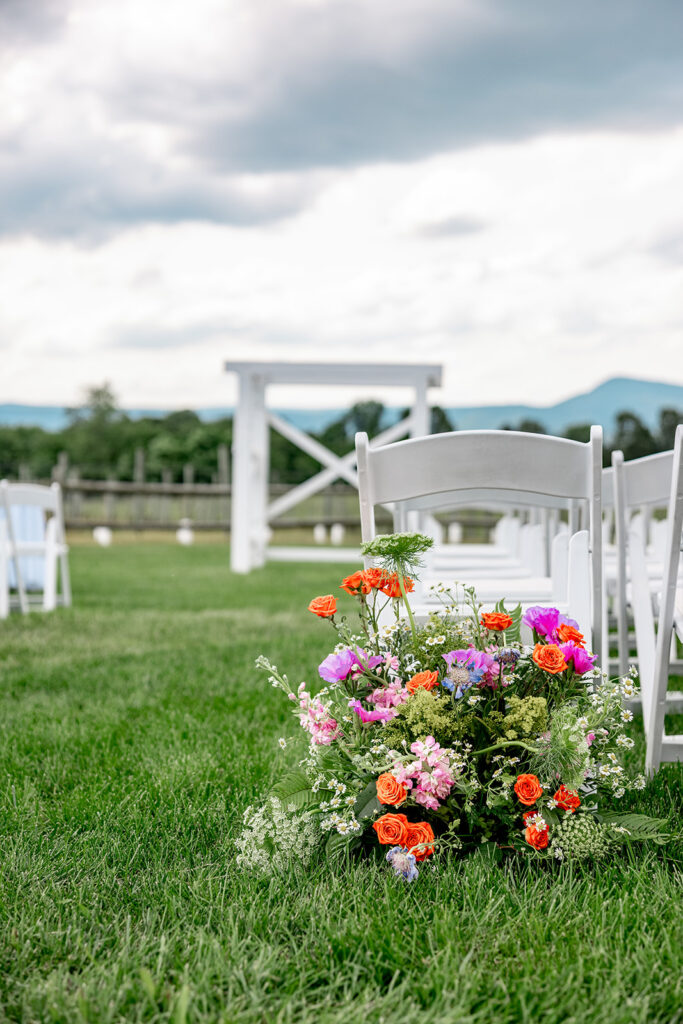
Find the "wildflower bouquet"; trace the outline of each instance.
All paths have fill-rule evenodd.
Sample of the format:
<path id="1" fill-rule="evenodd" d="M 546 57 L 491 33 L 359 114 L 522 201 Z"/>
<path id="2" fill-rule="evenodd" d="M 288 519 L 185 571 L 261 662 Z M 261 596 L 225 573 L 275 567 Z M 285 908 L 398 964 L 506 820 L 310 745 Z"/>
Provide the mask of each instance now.
<path id="1" fill-rule="evenodd" d="M 645 777 L 629 778 L 622 764 L 623 753 L 634 744 L 624 730 L 633 714 L 622 705 L 637 693 L 633 673 L 613 683 L 598 669 L 576 622 L 553 608 L 507 609 L 501 601 L 494 612 L 482 614 L 472 589 L 464 587 L 464 598 L 440 587 L 442 610 L 418 626 L 408 603 L 420 557 L 432 542 L 422 534 L 395 534 L 372 541 L 362 552 L 380 562 L 377 568 L 356 572 L 341 581 L 340 589 L 355 606 L 355 616 L 340 612 L 335 595 L 315 597 L 308 609 L 333 627 L 338 643 L 317 669 L 324 685 L 314 693 L 303 681 L 296 689 L 264 656 L 256 660 L 274 686 L 283 690 L 310 743 L 307 757 L 277 782 L 265 806 L 246 811 L 245 830 L 237 841 L 239 862 L 264 868 L 283 866 L 295 850 L 304 862 L 323 850 L 330 859 L 350 852 L 384 857 L 396 874 L 414 881 L 421 861 L 450 852 L 485 851 L 498 858 L 504 848 L 540 858 L 603 858 L 623 843 L 646 839 L 661 843 L 669 839 L 665 821 L 601 810 L 602 797 L 622 797 L 628 788 L 643 789 Z M 522 643 L 523 626 L 532 645 Z"/>

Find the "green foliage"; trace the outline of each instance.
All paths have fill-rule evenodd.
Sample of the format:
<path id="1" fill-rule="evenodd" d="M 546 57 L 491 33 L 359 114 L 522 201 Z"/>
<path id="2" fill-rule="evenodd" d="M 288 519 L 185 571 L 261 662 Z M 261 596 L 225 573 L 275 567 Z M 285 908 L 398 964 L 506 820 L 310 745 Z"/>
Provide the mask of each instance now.
<path id="1" fill-rule="evenodd" d="M 315 802 L 316 796 L 311 789 L 311 784 L 305 773 L 299 769 L 289 773 L 272 787 L 272 794 L 280 800 L 285 806 L 292 805 L 298 808 L 304 808 Z"/>
<path id="2" fill-rule="evenodd" d="M 522 698 L 512 694 L 506 698 L 506 711 L 502 719 L 501 728 L 501 734 L 510 739 L 535 736 L 544 731 L 547 725 L 547 703 L 544 697 L 529 696 Z"/>
<path id="3" fill-rule="evenodd" d="M 432 735 L 442 746 L 449 747 L 453 742 L 465 738 L 473 716 L 466 714 L 456 714 L 453 708 L 449 697 L 442 697 L 431 691 L 419 689 L 405 703 L 399 706 L 397 715 L 386 726 L 382 734 L 382 740 L 389 748 L 401 750 L 404 743 L 408 748 L 411 743 L 428 735 Z"/>
<path id="4" fill-rule="evenodd" d="M 506 643 L 512 644 L 521 642 L 521 631 L 522 609 L 521 604 L 517 604 L 514 609 L 510 610 L 505 607 L 505 603 L 502 599 L 495 604 L 495 611 L 504 613 L 508 615 L 513 619 L 512 624 L 505 632 Z"/>

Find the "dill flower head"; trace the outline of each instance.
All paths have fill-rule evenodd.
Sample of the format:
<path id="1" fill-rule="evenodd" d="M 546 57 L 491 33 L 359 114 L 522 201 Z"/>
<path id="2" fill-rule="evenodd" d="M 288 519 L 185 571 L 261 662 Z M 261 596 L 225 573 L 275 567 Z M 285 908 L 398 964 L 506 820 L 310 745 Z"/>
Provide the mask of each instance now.
<path id="1" fill-rule="evenodd" d="M 377 537 L 361 546 L 361 553 L 366 557 L 377 559 L 388 572 L 397 572 L 404 576 L 408 574 L 414 574 L 423 564 L 421 556 L 434 545 L 433 538 L 418 532 L 411 533 L 396 533 Z"/>

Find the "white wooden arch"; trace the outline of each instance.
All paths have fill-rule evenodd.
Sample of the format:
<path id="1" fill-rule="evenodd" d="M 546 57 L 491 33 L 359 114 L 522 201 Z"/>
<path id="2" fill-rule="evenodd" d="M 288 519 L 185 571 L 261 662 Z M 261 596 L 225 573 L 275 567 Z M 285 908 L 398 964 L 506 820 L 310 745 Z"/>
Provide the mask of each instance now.
<path id="1" fill-rule="evenodd" d="M 269 384 L 286 384 L 328 386 L 391 386 L 413 388 L 414 398 L 411 414 L 373 439 L 373 445 L 390 443 L 404 436 L 423 436 L 430 432 L 430 412 L 427 394 L 428 388 L 441 386 L 442 368 L 437 365 L 345 363 L 297 363 L 225 362 L 225 371 L 238 374 L 239 387 L 233 432 L 233 449 L 231 536 L 231 567 L 234 572 L 245 573 L 265 563 L 270 521 L 339 478 L 358 487 L 354 450 L 341 457 L 331 452 L 308 434 L 267 409 L 266 390 Z M 303 483 L 292 488 L 273 502 L 268 502 L 269 452 L 269 427 L 276 430 L 322 464 L 323 468 Z"/>

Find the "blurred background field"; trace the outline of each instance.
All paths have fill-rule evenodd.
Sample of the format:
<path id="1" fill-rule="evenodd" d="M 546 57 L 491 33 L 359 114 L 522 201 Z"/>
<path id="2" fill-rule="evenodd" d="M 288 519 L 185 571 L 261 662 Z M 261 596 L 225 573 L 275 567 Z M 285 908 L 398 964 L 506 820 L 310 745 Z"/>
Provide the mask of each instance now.
<path id="1" fill-rule="evenodd" d="M 594 866 L 492 865 L 473 859 L 423 871 L 418 884 L 408 888 L 376 865 L 352 865 L 333 875 L 325 865 L 264 879 L 236 869 L 234 843 L 246 805 L 260 801 L 305 744 L 283 698 L 253 666 L 262 652 L 287 672 L 293 684 L 317 680 L 317 666 L 333 645 L 333 630 L 305 610 L 313 595 L 339 592 L 339 581 L 354 565 L 271 564 L 242 577 L 230 574 L 228 545 L 202 536 L 193 547 L 121 534 L 107 550 L 72 536 L 73 609 L 11 617 L 0 629 L 0 1020 L 30 1022 L 201 1021 L 250 1022 L 446 1022 L 673 1022 L 682 1020 L 681 843 Z M 683 765 L 665 765 L 643 794 L 627 796 L 627 804 L 680 821 Z M 634 763 L 642 763 L 640 728 L 636 721 Z M 284 753 L 276 741 L 290 736 Z"/>

